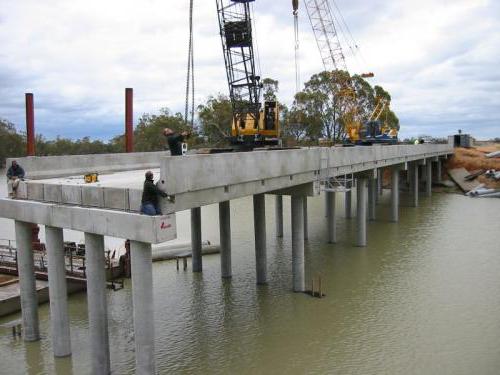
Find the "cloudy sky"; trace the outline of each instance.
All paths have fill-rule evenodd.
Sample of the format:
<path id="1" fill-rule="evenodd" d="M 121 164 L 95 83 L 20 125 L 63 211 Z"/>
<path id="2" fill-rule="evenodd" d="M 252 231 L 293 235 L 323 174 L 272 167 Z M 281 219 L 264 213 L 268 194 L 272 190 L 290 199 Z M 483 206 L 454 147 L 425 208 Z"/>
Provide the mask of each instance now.
<path id="1" fill-rule="evenodd" d="M 106 140 L 122 132 L 124 119 L 124 87 L 134 87 L 135 119 L 144 113 L 154 113 L 165 106 L 175 112 L 183 111 L 188 30 L 188 0 L 0 0 L 0 117 L 15 123 L 21 130 L 24 126 L 24 92 L 33 92 L 35 96 L 37 130 L 49 138 L 60 136 L 75 138 L 87 136 Z M 371 83 L 383 85 L 392 95 L 392 109 L 400 116 L 403 137 L 425 134 L 443 136 L 461 129 L 481 139 L 500 136 L 500 0 L 336 0 L 361 50 L 355 57 L 346 52 L 348 68 L 353 72 L 373 71 L 376 75 Z M 257 0 L 254 6 L 262 76 L 280 80 L 280 101 L 290 104 L 295 87 L 293 25 L 290 0 Z M 195 0 L 195 38 L 196 102 L 203 102 L 209 95 L 228 92 L 218 29 L 215 0 Z M 301 4 L 301 82 L 322 69 L 320 58 L 303 4 Z"/>

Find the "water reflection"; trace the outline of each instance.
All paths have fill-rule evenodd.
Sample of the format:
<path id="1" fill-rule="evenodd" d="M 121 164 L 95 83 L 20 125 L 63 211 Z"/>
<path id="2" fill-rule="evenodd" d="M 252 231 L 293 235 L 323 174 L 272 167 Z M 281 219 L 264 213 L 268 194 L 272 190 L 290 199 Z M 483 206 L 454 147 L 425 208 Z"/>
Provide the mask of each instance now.
<path id="1" fill-rule="evenodd" d="M 389 223 L 390 200 L 387 191 L 377 207 L 377 220 L 368 224 L 368 246 L 360 249 L 354 246 L 356 218 L 345 220 L 342 195 L 338 195 L 338 244 L 326 244 L 326 228 L 323 197 L 309 200 L 309 240 L 306 245 L 306 283 L 313 275 L 321 274 L 327 298 L 319 299 L 292 292 L 290 220 L 289 198 L 284 199 L 284 238 L 276 239 L 274 232 L 274 197 L 267 198 L 268 232 L 267 236 L 268 286 L 255 285 L 255 259 L 253 234 L 251 198 L 232 202 L 233 279 L 220 279 L 220 260 L 218 255 L 203 257 L 204 272 L 200 274 L 176 270 L 173 262 L 154 263 L 153 268 L 157 365 L 159 373 L 262 373 L 285 374 L 319 373 L 366 374 L 371 373 L 398 374 L 407 373 L 430 374 L 496 374 L 499 368 L 500 326 L 500 256 L 497 241 L 492 234 L 497 232 L 500 204 L 499 200 L 474 200 L 459 196 L 436 194 L 430 199 L 422 198 L 420 208 L 401 206 L 400 224 Z M 85 293 L 69 297 L 73 354 L 71 359 L 53 360 L 50 344 L 48 307 L 40 307 L 41 328 L 44 339 L 39 343 L 13 343 L 0 338 L 0 360 L 14 374 L 20 362 L 26 365 L 26 373 L 87 374 L 89 362 L 87 312 Z M 134 374 L 134 350 L 130 282 L 121 291 L 108 293 L 108 305 L 112 369 L 117 374 Z M 217 206 L 203 207 L 203 238 L 218 243 Z M 179 236 L 186 241 L 190 236 L 188 226 L 179 225 Z M 189 224 L 189 213 L 181 213 L 177 222 Z"/>

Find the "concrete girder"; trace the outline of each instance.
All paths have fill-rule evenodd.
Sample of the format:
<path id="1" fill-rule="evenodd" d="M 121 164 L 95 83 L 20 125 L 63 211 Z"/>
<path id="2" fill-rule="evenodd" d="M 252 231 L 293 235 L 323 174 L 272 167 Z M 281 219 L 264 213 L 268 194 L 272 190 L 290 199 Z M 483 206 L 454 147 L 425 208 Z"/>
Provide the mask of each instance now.
<path id="1" fill-rule="evenodd" d="M 176 238 L 176 224 L 175 215 L 151 216 L 125 212 L 72 206 L 68 206 L 32 201 L 5 199 L 0 199 L 0 211 L 4 217 L 26 222 L 30 222 L 53 227 L 69 229 L 85 232 L 122 238 L 152 243 L 161 243 Z"/>

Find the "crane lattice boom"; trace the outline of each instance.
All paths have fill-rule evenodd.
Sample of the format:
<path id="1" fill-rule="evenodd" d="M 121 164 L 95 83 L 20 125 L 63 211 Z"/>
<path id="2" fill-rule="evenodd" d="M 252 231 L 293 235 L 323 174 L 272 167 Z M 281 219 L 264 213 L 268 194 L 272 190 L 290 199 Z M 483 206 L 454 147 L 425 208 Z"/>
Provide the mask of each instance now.
<path id="1" fill-rule="evenodd" d="M 347 71 L 347 68 L 342 48 L 335 25 L 333 15 L 330 7 L 329 0 L 306 0 L 305 3 L 308 15 L 317 43 L 325 70 L 329 71 L 336 70 L 343 70 Z"/>

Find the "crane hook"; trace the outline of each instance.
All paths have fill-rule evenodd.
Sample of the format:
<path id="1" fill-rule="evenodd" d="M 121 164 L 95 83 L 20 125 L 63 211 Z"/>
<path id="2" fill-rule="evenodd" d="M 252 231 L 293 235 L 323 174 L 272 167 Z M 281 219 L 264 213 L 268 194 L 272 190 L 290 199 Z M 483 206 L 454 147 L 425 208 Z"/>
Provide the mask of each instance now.
<path id="1" fill-rule="evenodd" d="M 299 4 L 299 0 L 292 0 L 293 11 L 293 15 L 297 15 L 298 13 Z"/>

